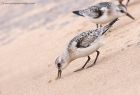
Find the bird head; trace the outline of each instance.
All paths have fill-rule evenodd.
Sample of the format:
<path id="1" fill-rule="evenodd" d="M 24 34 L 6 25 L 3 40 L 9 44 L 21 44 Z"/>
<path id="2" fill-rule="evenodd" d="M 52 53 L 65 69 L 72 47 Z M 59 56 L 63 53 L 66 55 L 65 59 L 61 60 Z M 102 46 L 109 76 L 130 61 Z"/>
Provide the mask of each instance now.
<path id="1" fill-rule="evenodd" d="M 66 68 L 67 67 L 69 62 L 71 62 L 69 60 L 69 56 L 60 56 L 56 58 L 55 62 L 56 68 L 57 66 L 58 72 L 57 79 L 61 78 L 62 70 Z"/>
<path id="2" fill-rule="evenodd" d="M 135 18 L 127 12 L 127 7 L 125 5 L 121 4 L 119 5 L 118 6 L 117 11 L 119 16 L 124 16 L 125 15 L 129 17 L 134 20 L 135 20 Z"/>
<path id="3" fill-rule="evenodd" d="M 61 57 L 57 57 L 55 61 L 55 64 L 58 70 L 57 80 L 59 78 L 61 78 L 62 69 L 64 62 Z"/>

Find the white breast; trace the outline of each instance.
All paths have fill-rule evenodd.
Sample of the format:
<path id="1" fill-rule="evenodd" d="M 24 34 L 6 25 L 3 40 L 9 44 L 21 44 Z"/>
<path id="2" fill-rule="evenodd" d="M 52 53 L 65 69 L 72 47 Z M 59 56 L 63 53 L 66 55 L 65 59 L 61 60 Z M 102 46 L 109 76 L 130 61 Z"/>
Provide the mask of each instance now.
<path id="1" fill-rule="evenodd" d="M 115 7 L 110 10 L 105 10 L 105 12 L 101 17 L 97 18 L 91 18 L 89 19 L 95 23 L 100 24 L 105 24 L 110 22 L 117 18 L 117 16 L 116 7 Z"/>
<path id="2" fill-rule="evenodd" d="M 92 43 L 93 44 L 86 48 L 77 48 L 74 53 L 75 58 L 83 57 L 87 56 L 91 54 L 100 48 L 103 44 L 103 36 L 99 38 L 94 42 Z"/>

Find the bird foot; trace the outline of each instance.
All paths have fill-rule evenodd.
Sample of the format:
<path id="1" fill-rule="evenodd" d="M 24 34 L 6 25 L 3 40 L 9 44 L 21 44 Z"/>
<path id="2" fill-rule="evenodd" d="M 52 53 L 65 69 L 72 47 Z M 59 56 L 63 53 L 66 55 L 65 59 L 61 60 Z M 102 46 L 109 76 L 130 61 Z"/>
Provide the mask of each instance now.
<path id="1" fill-rule="evenodd" d="M 85 69 L 91 68 L 89 67 L 93 67 L 93 63 L 92 65 L 89 66 Z"/>
<path id="2" fill-rule="evenodd" d="M 83 70 L 85 68 L 81 68 L 76 70 L 73 72 L 77 72 Z"/>

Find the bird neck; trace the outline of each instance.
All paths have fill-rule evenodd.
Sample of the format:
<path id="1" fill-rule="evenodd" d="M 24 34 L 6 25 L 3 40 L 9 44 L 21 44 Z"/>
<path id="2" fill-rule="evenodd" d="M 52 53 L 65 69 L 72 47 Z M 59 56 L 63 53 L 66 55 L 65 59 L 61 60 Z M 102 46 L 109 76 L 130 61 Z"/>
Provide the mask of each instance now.
<path id="1" fill-rule="evenodd" d="M 63 69 L 66 68 L 71 61 L 71 58 L 69 53 L 67 49 L 66 49 L 61 56 L 62 61 L 63 59 L 64 64 L 62 65 L 64 65 Z"/>

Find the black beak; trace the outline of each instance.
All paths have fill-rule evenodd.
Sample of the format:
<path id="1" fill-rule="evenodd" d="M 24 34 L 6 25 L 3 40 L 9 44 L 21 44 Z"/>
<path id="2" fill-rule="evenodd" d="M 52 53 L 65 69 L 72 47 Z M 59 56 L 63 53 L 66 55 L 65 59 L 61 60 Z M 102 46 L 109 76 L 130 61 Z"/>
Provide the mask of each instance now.
<path id="1" fill-rule="evenodd" d="M 61 77 L 62 70 L 58 69 L 58 72 L 57 79 L 60 79 Z"/>
<path id="2" fill-rule="evenodd" d="M 83 16 L 82 13 L 81 15 L 79 11 L 73 11 L 74 14 L 81 16 Z"/>
<path id="3" fill-rule="evenodd" d="M 131 19 L 135 20 L 135 18 L 133 16 L 126 12 L 126 14 L 125 12 L 126 16 L 130 17 Z"/>

